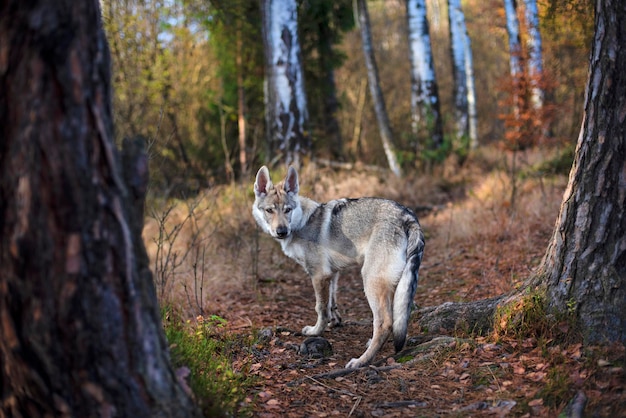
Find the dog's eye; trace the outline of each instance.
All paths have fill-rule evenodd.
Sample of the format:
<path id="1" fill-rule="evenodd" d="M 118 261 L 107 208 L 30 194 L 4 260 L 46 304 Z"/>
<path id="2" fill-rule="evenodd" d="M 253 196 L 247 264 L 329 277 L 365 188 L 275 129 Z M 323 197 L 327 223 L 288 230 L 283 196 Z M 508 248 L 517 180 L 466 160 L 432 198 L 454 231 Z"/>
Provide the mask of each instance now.
<path id="1" fill-rule="evenodd" d="M 272 214 L 274 212 L 273 208 L 266 208 L 265 210 L 268 214 Z"/>
<path id="2" fill-rule="evenodd" d="M 292 209 L 289 207 L 285 207 L 284 209 L 284 213 L 290 213 Z"/>

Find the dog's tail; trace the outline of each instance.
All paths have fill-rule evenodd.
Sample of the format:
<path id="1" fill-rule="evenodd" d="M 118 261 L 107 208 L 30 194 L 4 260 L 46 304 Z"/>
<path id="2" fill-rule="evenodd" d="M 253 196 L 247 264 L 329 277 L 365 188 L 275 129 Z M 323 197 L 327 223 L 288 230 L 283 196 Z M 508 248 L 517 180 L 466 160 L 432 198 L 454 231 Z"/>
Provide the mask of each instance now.
<path id="1" fill-rule="evenodd" d="M 418 282 L 418 272 L 423 255 L 424 249 L 424 236 L 418 221 L 415 215 L 411 211 L 407 209 L 403 214 L 405 232 L 407 237 L 406 264 L 399 282 L 396 289 L 393 302 L 393 335 L 395 351 L 399 352 L 405 344 L 409 319 Z"/>

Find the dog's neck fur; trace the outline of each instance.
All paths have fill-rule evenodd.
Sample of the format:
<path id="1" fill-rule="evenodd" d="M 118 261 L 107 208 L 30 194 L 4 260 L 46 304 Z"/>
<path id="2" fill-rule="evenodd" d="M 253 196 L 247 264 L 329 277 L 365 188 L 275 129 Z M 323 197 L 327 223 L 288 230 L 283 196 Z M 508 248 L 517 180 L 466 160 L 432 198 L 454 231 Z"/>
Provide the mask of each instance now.
<path id="1" fill-rule="evenodd" d="M 301 196 L 298 196 L 302 212 L 302 216 L 297 229 L 301 229 L 307 223 L 309 219 L 312 215 L 321 205 L 321 204 L 309 198 Z"/>

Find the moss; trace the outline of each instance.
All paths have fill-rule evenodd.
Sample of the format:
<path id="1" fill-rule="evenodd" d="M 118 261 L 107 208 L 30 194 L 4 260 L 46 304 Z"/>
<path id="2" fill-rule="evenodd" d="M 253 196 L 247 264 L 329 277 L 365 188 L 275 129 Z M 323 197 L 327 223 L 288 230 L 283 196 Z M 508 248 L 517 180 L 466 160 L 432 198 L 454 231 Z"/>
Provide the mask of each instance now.
<path id="1" fill-rule="evenodd" d="M 504 337 L 515 337 L 520 340 L 531 337 L 540 337 L 553 328 L 554 325 L 552 317 L 546 313 L 545 292 L 538 289 L 528 290 L 525 294 L 504 305 L 498 307 L 495 314 L 493 332 L 497 340 Z"/>

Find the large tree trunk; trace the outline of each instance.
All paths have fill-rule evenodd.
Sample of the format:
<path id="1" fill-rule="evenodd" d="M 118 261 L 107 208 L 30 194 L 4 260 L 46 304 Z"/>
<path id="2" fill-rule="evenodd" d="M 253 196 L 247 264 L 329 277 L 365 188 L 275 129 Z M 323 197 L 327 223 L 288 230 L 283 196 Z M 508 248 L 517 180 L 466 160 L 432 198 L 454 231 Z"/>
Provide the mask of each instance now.
<path id="1" fill-rule="evenodd" d="M 540 270 L 540 276 L 547 286 L 548 304 L 554 310 L 563 312 L 567 309 L 575 309 L 576 317 L 587 341 L 594 342 L 606 340 L 626 342 L 626 48 L 626 3 L 622 0 L 599 0 L 597 4 L 595 37 L 592 48 L 583 122 L 568 186 L 565 193 L 551 242 Z"/>
<path id="2" fill-rule="evenodd" d="M 130 145 L 122 177 L 113 140 L 110 80 L 110 58 L 102 28 L 98 1 L 4 1 L 0 7 L 0 319 L 0 390 L 3 398 L 0 415 L 20 417 L 57 416 L 145 416 L 180 417 L 197 415 L 193 404 L 177 380 L 170 363 L 147 258 L 141 237 L 143 197 L 147 180 L 147 160 Z"/>
<path id="3" fill-rule="evenodd" d="M 544 290 L 548 309 L 558 315 L 569 314 L 583 334 L 586 341 L 590 343 L 608 341 L 626 342 L 626 71 L 626 51 L 623 47 L 626 43 L 626 3 L 621 0 L 599 0 L 597 4 L 595 37 L 592 49 L 583 123 L 569 180 L 553 235 L 541 265 L 529 281 L 527 287 Z M 472 329 L 475 324 L 469 322 L 467 312 L 475 311 L 482 313 L 477 318 L 478 324 L 484 324 L 484 317 L 493 319 L 497 304 L 505 304 L 522 296 L 528 288 L 523 288 L 519 292 L 491 300 L 464 304 L 445 304 L 440 307 L 423 310 L 420 325 L 437 330 L 442 327 L 451 329 L 462 324 Z"/>
<path id="4" fill-rule="evenodd" d="M 273 158 L 282 155 L 282 159 L 285 163 L 298 165 L 301 155 L 310 153 L 310 141 L 305 129 L 308 118 L 307 104 L 300 47 L 298 37 L 296 0 L 262 0 L 263 35 L 264 39 L 266 62 L 265 101 L 267 136 L 270 146 L 270 153 Z"/>
<path id="5" fill-rule="evenodd" d="M 417 147 L 424 146 L 431 148 L 439 148 L 443 142 L 443 129 L 439 102 L 438 87 L 435 74 L 427 15 L 426 4 L 424 0 L 406 0 L 406 10 L 408 25 L 409 55 L 411 66 L 411 91 L 412 129 L 417 141 Z"/>
<path id="6" fill-rule="evenodd" d="M 375 59 L 372 42 L 370 21 L 367 7 L 366 0 L 356 0 L 359 26 L 361 31 L 362 43 L 367 70 L 369 85 L 382 143 L 391 170 L 397 177 L 401 177 L 401 169 L 396 157 L 393 137 L 383 95 L 380 84 L 377 66 Z"/>

